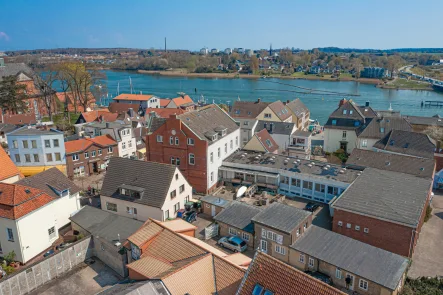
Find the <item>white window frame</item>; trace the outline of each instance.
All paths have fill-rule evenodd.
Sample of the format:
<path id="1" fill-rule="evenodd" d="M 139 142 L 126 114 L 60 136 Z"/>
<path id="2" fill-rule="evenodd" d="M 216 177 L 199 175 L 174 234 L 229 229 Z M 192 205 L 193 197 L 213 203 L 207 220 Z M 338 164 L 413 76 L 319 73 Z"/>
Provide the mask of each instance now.
<path id="1" fill-rule="evenodd" d="M 213 152 L 211 152 L 210 155 L 210 163 L 213 163 L 214 159 L 213 158 Z"/>
<path id="2" fill-rule="evenodd" d="M 299 262 L 304 264 L 305 262 L 305 254 L 300 253 L 299 258 Z"/>
<path id="3" fill-rule="evenodd" d="M 313 258 L 309 257 L 308 262 L 308 266 L 313 268 L 314 266 L 315 268 L 315 260 Z"/>
<path id="4" fill-rule="evenodd" d="M 364 233 L 368 234 L 369 232 L 369 228 L 364 228 Z"/>
<path id="5" fill-rule="evenodd" d="M 342 221 L 338 221 L 338 226 L 342 227 L 343 226 L 343 222 Z"/>
<path id="6" fill-rule="evenodd" d="M 56 239 L 56 235 L 55 226 L 54 226 L 48 229 L 49 241 L 50 239 L 50 241 L 54 239 L 55 237 Z"/>
<path id="7" fill-rule="evenodd" d="M 342 273 L 341 269 L 337 268 L 336 269 L 335 275 L 337 279 L 342 279 Z"/>
<path id="8" fill-rule="evenodd" d="M 6 228 L 7 236 L 8 241 L 13 242 L 14 242 L 14 233 L 12 229 L 13 228 Z"/>
<path id="9" fill-rule="evenodd" d="M 157 135 L 156 137 L 156 141 L 159 142 L 163 142 L 163 136 L 161 135 Z"/>
<path id="10" fill-rule="evenodd" d="M 192 145 L 192 147 L 195 143 L 194 139 L 192 138 L 187 138 L 187 143 L 188 145 Z"/>
<path id="11" fill-rule="evenodd" d="M 229 227 L 228 231 L 229 235 L 237 236 L 237 230 L 231 227 Z"/>
<path id="12" fill-rule="evenodd" d="M 359 288 L 366 291 L 368 290 L 368 281 L 361 279 L 359 279 Z"/>
<path id="13" fill-rule="evenodd" d="M 262 227 L 261 236 L 263 238 L 267 238 L 267 231 L 263 228 Z"/>
<path id="14" fill-rule="evenodd" d="M 96 150 L 92 150 L 94 151 L 91 151 L 91 157 L 96 157 Z"/>
<path id="15" fill-rule="evenodd" d="M 118 210 L 118 205 L 116 203 L 106 202 L 106 208 L 108 211 L 117 212 Z M 115 210 L 109 209 L 109 205 L 115 205 Z"/>
<path id="16" fill-rule="evenodd" d="M 352 228 L 352 224 L 351 223 L 347 223 L 346 226 L 347 229 L 351 229 Z"/>
<path id="17" fill-rule="evenodd" d="M 77 154 L 73 154 L 72 157 L 73 162 L 74 161 L 78 161 L 79 159 L 79 155 Z"/>
<path id="18" fill-rule="evenodd" d="M 195 165 L 195 155 L 192 153 L 190 153 L 188 157 L 189 166 L 190 165 Z M 191 160 L 192 158 L 192 162 Z"/>
<path id="19" fill-rule="evenodd" d="M 113 148 L 114 147 L 110 146 L 108 148 L 108 153 L 112 153 L 113 152 Z"/>
<path id="20" fill-rule="evenodd" d="M 356 231 L 360 231 L 360 226 L 356 225 L 355 224 L 355 229 Z"/>
<path id="21" fill-rule="evenodd" d="M 250 235 L 244 232 L 242 234 L 242 239 L 245 241 L 249 241 L 250 239 Z"/>
<path id="22" fill-rule="evenodd" d="M 170 136 L 170 140 L 169 141 L 170 145 L 173 145 L 174 144 L 174 140 L 173 136 Z"/>
<path id="23" fill-rule="evenodd" d="M 362 147 L 367 147 L 367 145 L 368 141 L 366 139 L 362 139 Z"/>
<path id="24" fill-rule="evenodd" d="M 286 248 L 283 246 L 276 244 L 275 247 L 275 252 L 282 255 L 286 255 Z"/>
<path id="25" fill-rule="evenodd" d="M 179 138 L 177 137 L 175 137 L 175 145 L 179 145 Z"/>

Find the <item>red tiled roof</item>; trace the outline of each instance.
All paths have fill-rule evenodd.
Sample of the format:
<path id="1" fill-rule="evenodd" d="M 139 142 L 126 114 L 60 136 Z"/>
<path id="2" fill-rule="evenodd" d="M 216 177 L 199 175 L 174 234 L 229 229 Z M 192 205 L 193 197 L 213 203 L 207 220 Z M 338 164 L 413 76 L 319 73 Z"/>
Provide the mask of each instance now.
<path id="1" fill-rule="evenodd" d="M 266 129 L 264 129 L 255 134 L 255 135 L 261 143 L 266 150 L 271 153 L 275 152 L 279 147 L 272 137 Z M 266 141 L 267 140 L 269 140 L 271 144 L 271 146 L 270 147 Z"/>
<path id="2" fill-rule="evenodd" d="M 177 107 L 179 107 L 184 104 L 191 103 L 193 103 L 193 100 L 187 95 L 183 96 L 185 97 L 179 97 L 171 99 L 173 100 Z"/>
<path id="3" fill-rule="evenodd" d="M 168 118 L 171 117 L 169 116 L 174 114 L 179 115 L 185 113 L 186 111 L 181 109 L 171 108 L 147 108 L 145 113 L 147 116 L 150 112 L 154 112 L 160 117 L 164 118 Z"/>
<path id="4" fill-rule="evenodd" d="M 66 92 L 66 95 L 68 99 L 68 110 L 72 112 L 76 110 L 75 109 L 72 101 L 73 95 L 73 93 L 71 92 Z M 90 107 L 90 108 L 94 105 L 96 101 L 92 93 L 90 92 L 88 92 L 88 107 Z M 61 103 L 65 103 L 65 93 L 63 92 L 57 92 L 56 94 L 58 99 Z M 77 109 L 79 110 L 83 109 L 80 103 L 77 103 Z"/>
<path id="5" fill-rule="evenodd" d="M 0 217 L 11 219 L 17 219 L 26 215 L 55 200 L 56 198 L 50 196 L 44 192 L 40 190 L 33 188 L 21 185 L 0 183 Z"/>
<path id="6" fill-rule="evenodd" d="M 132 94 L 120 94 L 120 95 L 114 98 L 113 99 L 113 100 L 117 100 L 142 101 L 146 101 L 152 98 L 154 96 L 152 95 Z"/>
<path id="7" fill-rule="evenodd" d="M 4 150 L 0 145 L 0 168 L 1 166 L 0 173 L 0 181 L 4 180 L 17 175 L 21 175 L 20 171 L 18 169 Z"/>
<path id="8" fill-rule="evenodd" d="M 35 113 L 31 112 L 32 113 L 20 114 L 14 114 L 10 115 L 6 114 L 3 117 L 3 123 L 6 123 L 16 125 L 25 125 L 36 124 L 36 120 Z"/>
<path id="9" fill-rule="evenodd" d="M 160 101 L 160 107 L 165 107 L 172 101 L 169 99 L 159 99 Z"/>
<path id="10" fill-rule="evenodd" d="M 128 112 L 131 107 L 136 113 L 139 109 L 140 105 L 136 104 L 120 102 L 111 102 L 108 107 L 108 108 L 111 113 L 123 113 Z"/>
<path id="11" fill-rule="evenodd" d="M 107 109 L 100 109 L 102 110 L 97 110 L 86 112 L 81 113 L 81 114 L 87 123 L 95 121 L 98 121 L 100 117 L 105 121 L 108 122 L 112 122 L 116 120 L 118 115 L 119 114 L 112 113 Z"/>
<path id="12" fill-rule="evenodd" d="M 90 147 L 91 145 L 96 144 L 102 147 L 117 145 L 117 142 L 108 135 L 101 135 L 103 136 L 99 136 L 92 138 L 84 138 L 76 140 L 71 141 L 67 141 L 65 144 L 65 150 L 67 154 L 69 154 L 83 151 Z"/>

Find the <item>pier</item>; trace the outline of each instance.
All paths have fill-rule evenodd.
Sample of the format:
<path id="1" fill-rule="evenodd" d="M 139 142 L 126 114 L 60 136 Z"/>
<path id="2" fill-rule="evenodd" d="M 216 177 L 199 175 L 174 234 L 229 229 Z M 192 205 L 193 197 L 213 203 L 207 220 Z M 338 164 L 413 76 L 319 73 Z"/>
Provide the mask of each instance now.
<path id="1" fill-rule="evenodd" d="M 421 103 L 421 107 L 442 107 L 443 105 L 443 101 L 434 101 L 429 100 L 425 101 L 422 101 Z"/>

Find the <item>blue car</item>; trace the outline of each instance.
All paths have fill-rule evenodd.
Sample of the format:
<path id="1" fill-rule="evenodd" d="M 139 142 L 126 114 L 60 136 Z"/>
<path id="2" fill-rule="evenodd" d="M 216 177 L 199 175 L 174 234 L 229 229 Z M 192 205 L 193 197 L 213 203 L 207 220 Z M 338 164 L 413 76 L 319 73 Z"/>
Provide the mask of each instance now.
<path id="1" fill-rule="evenodd" d="M 229 249 L 234 252 L 242 252 L 246 251 L 247 247 L 247 246 L 246 242 L 242 240 L 242 239 L 236 236 L 233 236 L 229 237 L 223 237 L 218 241 L 218 245 L 222 246 L 221 247 Z"/>

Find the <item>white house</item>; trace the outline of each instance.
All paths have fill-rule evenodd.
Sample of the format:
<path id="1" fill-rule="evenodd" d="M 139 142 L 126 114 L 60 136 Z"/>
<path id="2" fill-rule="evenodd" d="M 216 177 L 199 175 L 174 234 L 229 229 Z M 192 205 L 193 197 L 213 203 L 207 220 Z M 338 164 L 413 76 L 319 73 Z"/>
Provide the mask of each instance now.
<path id="1" fill-rule="evenodd" d="M 54 167 L 39 174 L 21 180 L 14 184 L 10 184 L 0 183 L 0 202 L 3 208 L 0 214 L 0 236 L 0 255 L 6 255 L 12 251 L 16 254 L 15 260 L 25 263 L 50 247 L 59 237 L 58 230 L 70 222 L 69 217 L 78 210 L 80 209 L 79 198 L 79 193 L 80 189 L 74 184 L 61 172 Z"/>
<path id="2" fill-rule="evenodd" d="M 119 103 L 134 104 L 138 106 L 140 106 L 144 109 L 149 108 L 160 108 L 160 99 L 157 97 L 153 95 L 144 95 L 140 93 L 141 94 L 121 94 L 114 98 L 112 99 L 116 102 Z"/>
<path id="3" fill-rule="evenodd" d="M 184 204 L 192 198 L 192 188 L 180 171 L 176 166 L 172 165 L 153 162 L 149 162 L 113 157 L 110 161 L 101 191 L 101 198 L 102 210 L 111 211 L 123 216 L 130 217 L 138 220 L 145 221 L 151 218 L 162 221 L 176 217 L 177 211 L 184 208 Z"/>

